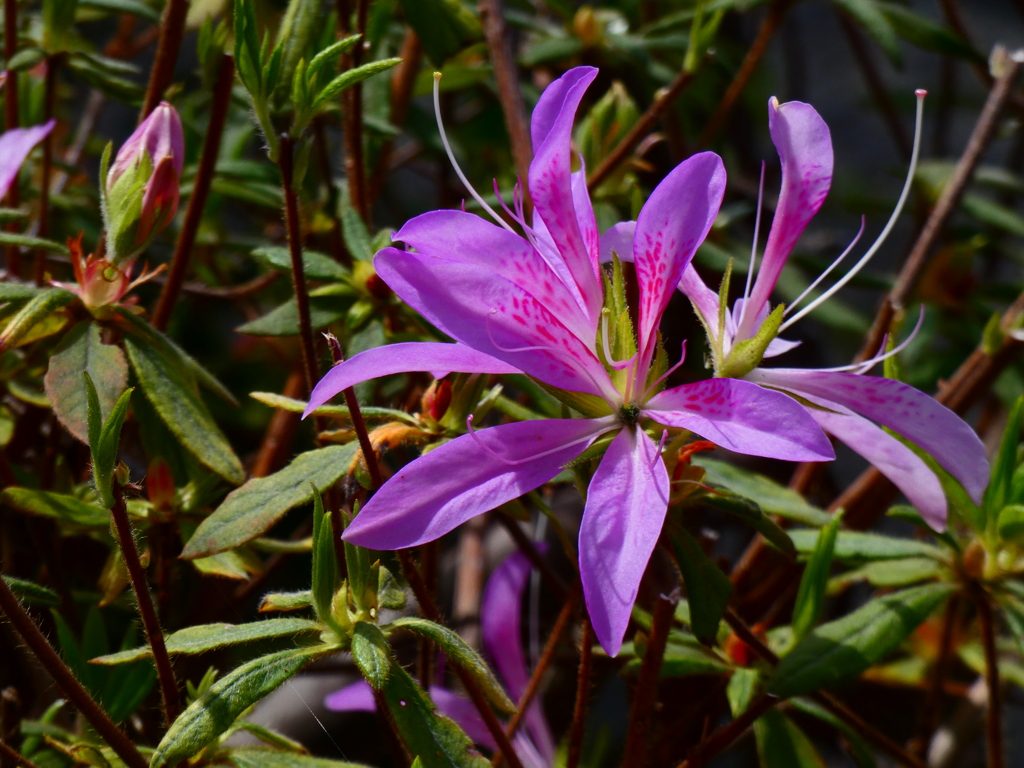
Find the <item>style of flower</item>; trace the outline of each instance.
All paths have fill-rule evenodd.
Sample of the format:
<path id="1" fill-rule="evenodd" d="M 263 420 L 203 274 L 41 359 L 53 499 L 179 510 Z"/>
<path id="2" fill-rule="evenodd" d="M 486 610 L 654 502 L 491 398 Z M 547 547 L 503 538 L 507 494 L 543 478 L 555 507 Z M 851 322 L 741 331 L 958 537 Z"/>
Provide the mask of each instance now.
<path id="1" fill-rule="evenodd" d="M 752 284 L 754 253 L 743 295 L 730 310 L 725 304 L 726 283 L 720 296 L 705 285 L 691 264 L 684 272 L 678 288 L 689 297 L 708 334 L 715 376 L 740 378 L 796 397 L 820 426 L 866 458 L 907 496 L 934 530 L 945 530 L 948 504 L 937 476 L 912 449 L 882 429 L 883 425 L 921 448 L 963 485 L 973 500 L 979 503 L 988 479 L 988 465 L 981 440 L 962 419 L 927 395 L 896 380 L 862 375 L 876 363 L 901 350 L 902 346 L 859 364 L 830 369 L 761 368 L 762 358 L 778 356 L 800 343 L 778 339 L 776 335 L 815 309 L 845 285 L 864 266 L 885 241 L 907 198 L 918 156 L 924 91 L 918 91 L 917 127 L 910 169 L 901 197 L 883 232 L 858 263 L 828 290 L 796 314 L 784 319 L 852 249 L 857 240 L 791 305 L 770 310 L 769 299 L 778 278 L 799 237 L 824 202 L 832 180 L 833 156 L 829 128 L 812 106 L 799 102 L 780 103 L 773 97 L 769 103 L 769 129 L 782 165 L 782 189 L 760 267 Z M 606 238 L 607 248 L 627 242 L 638 225 L 631 222 L 618 225 Z"/>
<path id="2" fill-rule="evenodd" d="M 495 569 L 487 581 L 480 605 L 481 634 L 484 650 L 513 700 L 520 700 L 531 678 L 522 642 L 521 608 L 531 569 L 530 561 L 521 552 L 515 552 Z M 526 711 L 521 726 L 512 739 L 513 748 L 525 768 L 547 768 L 554 764 L 556 746 L 540 702 L 535 698 Z M 441 685 L 431 685 L 428 693 L 440 712 L 457 723 L 473 741 L 493 751 L 497 749 L 493 738 L 475 707 L 469 699 Z M 359 711 L 376 712 L 376 704 L 371 687 L 363 680 L 326 695 L 324 702 L 326 709 L 338 712 Z"/>
<path id="3" fill-rule="evenodd" d="M 576 110 L 597 70 L 579 66 L 547 87 L 532 116 L 533 159 L 528 183 L 535 210 L 532 226 L 511 212 L 527 236 L 520 236 L 468 188 L 494 217 L 498 227 L 463 211 L 434 211 L 412 219 L 394 236 L 416 252 L 385 248 L 373 259 L 377 273 L 397 295 L 456 343 L 401 343 L 366 351 L 333 368 L 314 389 L 307 413 L 359 381 L 399 372 L 525 373 L 541 383 L 587 418 L 533 420 L 473 430 L 434 449 L 397 472 L 365 505 L 343 536 L 349 542 L 375 549 L 399 549 L 434 540 L 471 518 L 518 497 L 548 481 L 600 439 L 607 446 L 589 484 L 579 536 L 580 568 L 586 602 L 597 639 L 611 656 L 619 651 L 641 578 L 660 533 L 667 510 L 670 484 L 659 446 L 646 431 L 665 439 L 668 429 L 691 431 L 733 451 L 796 461 L 833 459 L 832 447 L 811 416 L 791 398 L 749 382 L 719 378 L 660 391 L 667 374 L 657 329 L 673 290 L 716 217 L 725 190 L 725 171 L 719 156 L 702 152 L 679 165 L 657 186 L 639 215 L 630 249 L 640 291 L 635 334 L 620 281 L 609 280 L 600 267 L 601 240 L 582 171 L 571 173 L 571 129 Z"/>

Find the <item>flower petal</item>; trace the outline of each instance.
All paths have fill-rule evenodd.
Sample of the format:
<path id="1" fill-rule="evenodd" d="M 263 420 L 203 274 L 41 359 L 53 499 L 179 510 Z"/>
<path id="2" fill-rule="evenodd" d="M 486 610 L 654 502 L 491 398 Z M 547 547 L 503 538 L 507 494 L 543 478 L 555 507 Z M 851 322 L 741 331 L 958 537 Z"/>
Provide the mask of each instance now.
<path id="1" fill-rule="evenodd" d="M 0 137 L 0 197 L 6 196 L 19 171 L 21 166 L 33 148 L 45 138 L 52 130 L 56 123 L 53 118 L 47 123 L 26 128 L 15 128 L 4 132 Z"/>
<path id="2" fill-rule="evenodd" d="M 494 357 L 556 387 L 608 397 L 616 396 L 611 380 L 590 346 L 586 345 L 537 299 L 507 279 L 483 267 L 386 248 L 375 256 L 374 263 L 380 277 L 407 303 L 445 333 L 464 344 Z"/>
<path id="3" fill-rule="evenodd" d="M 594 337 L 593 329 L 576 296 L 575 287 L 566 286 L 559 275 L 533 246 L 524 239 L 475 215 L 455 210 L 437 210 L 415 217 L 408 222 L 395 234 L 394 239 L 411 245 L 421 254 L 485 267 L 506 278 L 533 295 L 584 341 Z"/>
<path id="4" fill-rule="evenodd" d="M 665 466 L 654 443 L 642 430 L 624 429 L 613 440 L 598 467 L 590 484 L 579 535 L 580 572 L 588 611 L 597 639 L 608 654 L 613 657 L 619 652 L 642 576 L 659 537 L 668 505 L 669 480 Z"/>
<path id="5" fill-rule="evenodd" d="M 618 223 L 609 228 L 600 238 L 600 263 L 607 263 L 612 261 L 613 249 L 621 262 L 633 262 L 633 243 L 636 226 L 636 221 L 627 221 Z"/>
<path id="6" fill-rule="evenodd" d="M 685 428 L 732 451 L 792 461 L 821 461 L 834 459 L 834 454 L 830 442 L 803 407 L 786 395 L 761 388 L 751 382 L 726 378 L 716 378 L 668 389 L 652 397 L 644 407 L 644 415 L 668 426 Z"/>
<path id="7" fill-rule="evenodd" d="M 739 339 L 747 338 L 754 333 L 756 311 L 767 304 L 780 273 L 800 235 L 823 204 L 830 187 L 833 169 L 833 152 L 828 126 L 810 104 L 795 101 L 781 104 L 773 96 L 769 102 L 769 125 L 771 136 L 780 157 L 782 168 L 782 185 L 779 199 L 761 265 L 750 297 L 751 305 L 741 324 Z"/>
<path id="8" fill-rule="evenodd" d="M 793 369 L 755 369 L 748 378 L 792 391 L 798 394 L 822 398 L 827 408 L 832 403 L 837 403 L 891 429 L 921 447 L 961 483 L 974 501 L 979 504 L 989 479 L 989 466 L 982 443 L 976 434 L 961 418 L 929 396 L 904 383 L 890 379 L 848 373 Z"/>
<path id="9" fill-rule="evenodd" d="M 376 712 L 376 704 L 371 686 L 364 680 L 360 680 L 325 696 L 324 701 L 324 706 L 327 710 L 337 712 Z"/>
<path id="10" fill-rule="evenodd" d="M 935 531 L 942 532 L 946 529 L 947 501 L 938 478 L 916 454 L 878 426 L 840 405 L 818 398 L 806 398 L 836 412 L 807 408 L 808 413 L 825 429 L 866 459 L 879 471 L 891 480 L 919 511 L 924 519 Z"/>
<path id="11" fill-rule="evenodd" d="M 430 697 L 436 705 L 441 714 L 453 720 L 469 737 L 474 742 L 492 750 L 496 749 L 496 744 L 480 714 L 473 703 L 468 698 L 439 685 L 431 685 L 429 691 Z"/>
<path id="12" fill-rule="evenodd" d="M 345 531 L 342 538 L 359 546 L 384 550 L 404 548 L 435 540 L 467 520 L 532 490 L 554 477 L 566 463 L 578 456 L 598 435 L 612 426 L 611 419 L 559 419 L 530 421 L 497 426 L 461 436 L 427 453 L 400 470 L 378 490 Z"/>
<path id="13" fill-rule="evenodd" d="M 503 561 L 492 573 L 487 582 L 480 606 L 481 632 L 484 647 L 513 700 L 520 699 L 529 682 L 530 674 L 522 643 L 521 617 L 523 597 L 531 572 L 531 563 L 525 555 L 517 551 Z M 536 697 L 525 715 L 524 725 L 539 753 L 548 757 L 541 765 L 551 765 L 555 752 L 555 744 L 539 701 Z M 543 542 L 538 542 L 538 548 L 543 548 Z"/>
<path id="14" fill-rule="evenodd" d="M 687 266 L 715 220 L 724 194 L 726 175 L 721 159 L 713 152 L 704 152 L 691 157 L 675 168 L 655 189 L 641 211 L 637 221 L 633 249 L 639 292 L 639 321 L 638 342 L 641 347 L 641 370 L 645 370 L 654 350 L 657 330 L 663 313 Z"/>
<path id="15" fill-rule="evenodd" d="M 691 300 L 696 310 L 702 317 L 710 333 L 717 336 L 718 328 L 718 295 L 707 286 L 700 277 L 691 263 L 684 270 L 678 284 L 678 289 Z"/>
<path id="16" fill-rule="evenodd" d="M 375 378 L 405 372 L 438 371 L 474 373 L 518 373 L 519 369 L 497 359 L 462 344 L 427 342 L 403 342 L 370 349 L 359 353 L 330 369 L 314 387 L 304 417 L 342 391 L 356 384 Z"/>
<path id="17" fill-rule="evenodd" d="M 540 218 L 573 278 L 586 305 L 586 311 L 596 327 L 602 304 L 602 292 L 597 260 L 598 250 L 590 251 L 581 231 L 575 199 L 577 195 L 589 196 L 584 186 L 575 196 L 571 176 L 571 136 L 574 117 L 584 93 L 597 74 L 597 69 L 590 67 L 578 67 L 568 72 L 545 89 L 534 111 L 531 130 L 534 153 L 529 172 L 528 187 L 535 206 L 535 216 Z"/>

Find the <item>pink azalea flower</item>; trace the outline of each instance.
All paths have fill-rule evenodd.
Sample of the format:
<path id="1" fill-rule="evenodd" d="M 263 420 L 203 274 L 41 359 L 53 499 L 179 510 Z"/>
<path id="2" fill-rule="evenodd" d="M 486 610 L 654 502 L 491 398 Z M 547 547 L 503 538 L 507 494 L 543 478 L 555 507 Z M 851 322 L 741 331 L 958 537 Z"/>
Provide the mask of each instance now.
<path id="1" fill-rule="evenodd" d="M 761 265 L 751 286 L 754 263 L 753 257 L 743 299 L 738 299 L 720 327 L 719 296 L 704 284 L 690 264 L 684 273 L 678 288 L 688 296 L 708 332 L 716 376 L 736 376 L 779 391 L 791 393 L 808 403 L 805 411 L 830 433 L 869 460 L 903 492 L 935 530 L 945 530 L 947 503 L 938 478 L 920 457 L 881 427 L 887 427 L 926 451 L 964 487 L 975 502 L 979 502 L 988 480 L 988 465 L 981 441 L 964 421 L 930 397 L 899 381 L 862 375 L 876 363 L 899 349 L 859 365 L 819 370 L 759 367 L 762 358 L 746 359 L 733 353 L 741 343 L 758 335 L 769 316 L 769 296 L 799 236 L 824 202 L 832 179 L 833 155 L 829 129 L 818 113 L 808 104 L 797 102 L 780 104 L 773 97 L 769 103 L 769 129 L 782 163 L 782 188 Z M 901 198 L 883 233 L 853 268 L 829 290 L 777 327 L 781 332 L 821 304 L 851 279 L 880 248 L 906 201 L 918 155 L 923 91 L 919 91 L 916 139 L 908 177 Z M 774 337 L 762 357 L 778 356 L 799 344 Z M 629 222 L 609 233 L 609 241 L 627 239 L 638 224 Z M 788 314 L 851 250 L 856 241 L 784 313 Z"/>
<path id="2" fill-rule="evenodd" d="M 525 373 L 546 385 L 573 394 L 575 407 L 589 418 L 527 421 L 472 431 L 440 446 L 400 470 L 372 497 L 343 535 L 348 542 L 375 549 L 401 549 L 439 538 L 463 522 L 544 484 L 600 438 L 611 439 L 589 485 L 579 537 L 580 567 L 586 601 L 597 639 L 611 656 L 618 653 L 642 575 L 661 531 L 669 500 L 669 479 L 657 444 L 646 431 L 689 430 L 733 451 L 794 461 L 833 459 L 832 447 L 811 416 L 791 398 L 746 381 L 720 378 L 658 391 L 666 375 L 654 371 L 659 323 L 672 293 L 716 217 L 726 185 L 721 158 L 710 152 L 695 155 L 674 169 L 654 191 L 638 217 L 630 247 L 639 286 L 638 328 L 624 360 L 612 359 L 617 339 L 608 324 L 600 263 L 601 243 L 583 172 L 571 173 L 571 132 L 575 111 L 597 70 L 579 66 L 545 90 L 532 116 L 533 159 L 528 187 L 536 208 L 532 228 L 519 217 L 525 238 L 495 215 L 498 226 L 462 211 L 434 211 L 412 219 L 394 236 L 417 251 L 385 248 L 374 257 L 377 274 L 404 300 L 456 343 L 400 343 L 363 352 L 330 370 L 314 390 L 307 413 L 359 381 L 399 372 Z"/>

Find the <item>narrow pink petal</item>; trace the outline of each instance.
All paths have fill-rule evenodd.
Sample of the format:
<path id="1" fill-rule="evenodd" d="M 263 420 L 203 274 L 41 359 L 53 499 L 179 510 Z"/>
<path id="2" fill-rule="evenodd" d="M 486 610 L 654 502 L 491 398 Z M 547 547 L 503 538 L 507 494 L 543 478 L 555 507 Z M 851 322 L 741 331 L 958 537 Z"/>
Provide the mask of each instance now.
<path id="1" fill-rule="evenodd" d="M 782 185 L 779 199 L 760 268 L 751 295 L 752 311 L 767 304 L 780 273 L 803 230 L 821 207 L 829 191 L 833 168 L 833 153 L 829 129 L 818 113 L 808 104 L 794 101 L 781 104 L 773 96 L 769 103 L 769 125 L 771 136 L 780 157 L 782 168 Z M 748 312 L 743 320 L 739 338 L 748 338 L 755 331 L 754 312 Z"/>
<path id="2" fill-rule="evenodd" d="M 841 405 L 816 398 L 807 398 L 837 413 L 808 407 L 809 414 L 825 429 L 866 459 L 895 485 L 919 511 L 927 523 L 935 530 L 941 532 L 946 529 L 947 501 L 938 478 L 916 454 L 878 426 Z"/>
<path id="3" fill-rule="evenodd" d="M 600 259 L 602 263 L 612 262 L 613 249 L 621 262 L 633 262 L 633 243 L 636 226 L 636 221 L 626 221 L 613 225 L 600 238 Z"/>
<path id="4" fill-rule="evenodd" d="M 979 504 L 989 479 L 989 466 L 982 443 L 976 434 L 961 418 L 929 396 L 900 381 L 851 373 L 792 369 L 757 369 L 750 374 L 750 379 L 781 387 L 801 395 L 810 395 L 831 403 L 837 403 L 891 429 L 922 448 L 961 483 L 974 501 Z"/>
<path id="5" fill-rule="evenodd" d="M 534 112 L 532 130 L 534 157 L 529 170 L 528 187 L 535 206 L 535 216 L 540 218 L 573 278 L 586 305 L 587 314 L 596 326 L 602 304 L 602 294 L 597 250 L 590 251 L 579 226 L 579 213 L 576 208 L 571 177 L 571 140 L 573 120 L 584 93 L 598 73 L 593 67 L 576 67 L 551 84 L 543 93 Z M 576 194 L 588 196 L 585 187 Z"/>
<path id="6" fill-rule="evenodd" d="M 593 338 L 593 329 L 576 298 L 575 287 L 570 289 L 537 250 L 526 240 L 473 214 L 452 210 L 437 210 L 412 218 L 395 234 L 394 239 L 408 244 L 424 255 L 485 267 L 514 283 L 532 295 L 584 341 Z"/>
<path id="7" fill-rule="evenodd" d="M 581 169 L 571 174 L 571 187 L 573 203 L 577 218 L 577 222 L 588 254 L 595 270 L 598 269 L 600 254 L 600 236 L 594 211 L 587 184 L 586 168 L 582 157 L 580 157 Z"/>
<path id="8" fill-rule="evenodd" d="M 597 639 L 608 654 L 613 657 L 619 652 L 644 571 L 659 537 L 668 505 L 669 477 L 654 442 L 642 430 L 622 429 L 609 446 L 590 483 L 579 535 L 580 570 L 587 608 Z"/>
<path id="9" fill-rule="evenodd" d="M 435 540 L 464 522 L 534 489 L 558 474 L 562 467 L 581 453 L 595 437 L 610 427 L 608 420 L 561 419 L 530 421 L 497 426 L 461 436 L 427 453 L 400 470 L 378 490 L 345 531 L 343 538 L 357 545 L 382 550 L 405 548 Z"/>
<path id="10" fill-rule="evenodd" d="M 364 680 L 360 680 L 331 693 L 326 695 L 324 699 L 324 706 L 327 710 L 337 712 L 376 712 L 376 704 L 371 686 Z"/>
<path id="11" fill-rule="evenodd" d="M 52 130 L 56 123 L 53 118 L 47 123 L 26 128 L 15 128 L 7 131 L 0 135 L 0 197 L 6 196 L 19 171 L 21 166 L 33 148 L 45 138 Z"/>
<path id="12" fill-rule="evenodd" d="M 715 378 L 666 390 L 653 397 L 644 407 L 644 415 L 664 425 L 685 428 L 727 449 L 741 453 L 793 461 L 825 461 L 834 459 L 834 452 L 828 439 L 802 406 L 787 395 L 764 389 L 750 382 L 726 378 Z"/>
<path id="13" fill-rule="evenodd" d="M 709 231 L 717 215 L 725 191 L 726 175 L 721 159 L 713 152 L 704 152 L 691 157 L 675 168 L 654 190 L 638 217 L 633 248 L 639 292 L 638 342 L 641 347 L 642 371 L 652 357 L 657 330 L 664 310 L 698 247 Z"/>
<path id="14" fill-rule="evenodd" d="M 349 387 L 370 379 L 404 372 L 439 371 L 477 373 L 518 373 L 519 369 L 474 349 L 460 344 L 428 342 L 403 342 L 366 350 L 335 366 L 327 372 L 314 388 L 303 417 Z"/>
<path id="15" fill-rule="evenodd" d="M 374 264 L 380 277 L 406 302 L 446 334 L 464 344 L 494 357 L 556 387 L 613 398 L 615 391 L 608 375 L 593 350 L 593 342 L 585 344 L 537 299 L 512 282 L 484 267 L 386 248 L 375 256 Z"/>
<path id="16" fill-rule="evenodd" d="M 794 349 L 803 343 L 798 340 L 788 340 L 777 337 L 769 343 L 762 357 L 767 358 L 776 357 Z"/>
<path id="17" fill-rule="evenodd" d="M 493 571 L 486 584 L 480 607 L 481 633 L 484 646 L 497 672 L 513 700 L 519 700 L 528 685 L 530 674 L 522 642 L 521 618 L 524 594 L 531 572 L 531 563 L 523 553 L 516 552 L 507 558 Z M 539 753 L 547 757 L 542 765 L 551 765 L 555 752 L 555 744 L 541 707 L 539 698 L 535 698 L 525 716 L 524 725 Z M 543 541 L 537 546 L 543 549 Z"/>
<path id="18" fill-rule="evenodd" d="M 709 288 L 700 277 L 691 262 L 683 272 L 677 288 L 690 299 L 697 311 L 703 318 L 708 328 L 712 334 L 717 336 L 718 324 L 718 294 Z"/>

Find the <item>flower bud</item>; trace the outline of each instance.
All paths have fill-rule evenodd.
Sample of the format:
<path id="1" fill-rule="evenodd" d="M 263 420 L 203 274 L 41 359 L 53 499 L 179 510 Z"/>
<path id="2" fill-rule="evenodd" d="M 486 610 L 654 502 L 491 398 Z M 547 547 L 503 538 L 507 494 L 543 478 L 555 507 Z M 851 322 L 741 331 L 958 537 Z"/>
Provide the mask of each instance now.
<path id="1" fill-rule="evenodd" d="M 179 199 L 179 188 L 184 159 L 184 143 L 181 120 L 175 110 L 168 102 L 162 102 L 139 126 L 118 152 L 105 180 L 106 198 L 106 223 L 115 264 L 132 259 L 170 222 L 177 210 Z"/>
<path id="2" fill-rule="evenodd" d="M 435 380 L 424 394 L 421 400 L 421 412 L 428 414 L 436 421 L 440 420 L 446 413 L 451 403 L 452 397 L 452 387 L 450 382 L 446 379 L 439 382 Z"/>

